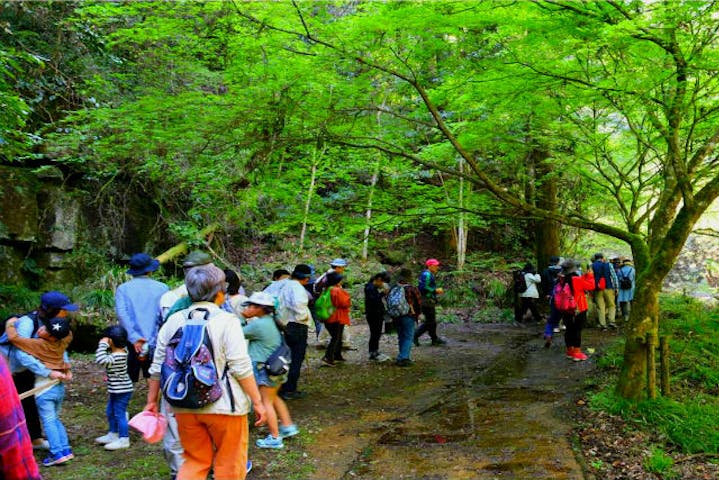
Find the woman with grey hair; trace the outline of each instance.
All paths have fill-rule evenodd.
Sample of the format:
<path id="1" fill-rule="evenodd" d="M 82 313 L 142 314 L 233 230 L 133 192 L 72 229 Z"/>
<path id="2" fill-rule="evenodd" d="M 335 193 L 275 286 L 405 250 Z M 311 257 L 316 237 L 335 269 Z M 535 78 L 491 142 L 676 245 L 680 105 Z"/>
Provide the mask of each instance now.
<path id="1" fill-rule="evenodd" d="M 249 435 L 248 416 L 251 402 L 256 418 L 255 426 L 265 423 L 265 409 L 253 373 L 252 364 L 241 325 L 237 317 L 219 307 L 225 300 L 225 273 L 213 264 L 197 266 L 186 273 L 185 282 L 192 305 L 171 315 L 159 331 L 155 353 L 150 371 L 151 375 L 145 411 L 157 413 L 160 388 L 160 370 L 165 361 L 168 343 L 190 318 L 197 319 L 197 312 L 206 312 L 206 325 L 207 335 L 213 348 L 215 368 L 220 375 L 227 370 L 227 381 L 221 381 L 222 395 L 218 400 L 203 407 L 194 409 L 174 407 L 181 442 L 184 448 L 184 461 L 178 473 L 178 480 L 205 478 L 214 465 L 214 478 L 218 480 L 244 479 L 246 475 L 247 453 Z"/>

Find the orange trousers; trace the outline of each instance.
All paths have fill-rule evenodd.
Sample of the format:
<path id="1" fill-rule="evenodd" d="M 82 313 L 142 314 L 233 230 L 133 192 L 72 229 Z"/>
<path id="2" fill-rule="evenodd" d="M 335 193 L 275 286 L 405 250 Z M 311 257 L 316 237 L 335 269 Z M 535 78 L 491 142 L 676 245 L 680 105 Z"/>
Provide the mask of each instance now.
<path id="1" fill-rule="evenodd" d="M 177 480 L 205 480 L 211 468 L 214 468 L 214 480 L 244 480 L 246 476 L 246 467 L 248 452 L 248 442 L 249 432 L 247 415 L 238 416 L 234 415 L 177 413 L 176 417 L 180 439 L 184 450 L 184 461 L 178 473 Z"/>

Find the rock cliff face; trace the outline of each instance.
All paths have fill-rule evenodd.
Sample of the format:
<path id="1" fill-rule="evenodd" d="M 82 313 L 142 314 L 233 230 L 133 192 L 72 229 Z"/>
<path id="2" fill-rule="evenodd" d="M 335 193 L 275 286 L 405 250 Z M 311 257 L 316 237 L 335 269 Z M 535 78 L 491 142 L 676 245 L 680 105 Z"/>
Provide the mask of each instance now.
<path id="1" fill-rule="evenodd" d="M 150 234 L 157 218 L 155 211 L 147 206 L 152 203 L 132 196 L 133 202 L 127 202 L 125 192 L 117 192 L 117 197 L 123 198 L 122 208 L 113 209 L 113 215 L 108 215 L 108 209 L 93 201 L 92 189 L 89 185 L 73 186 L 66 182 L 61 171 L 53 167 L 36 169 L 0 166 L 0 265 L 0 284 L 17 284 L 39 289 L 56 288 L 81 282 L 76 264 L 78 252 L 93 248 L 106 258 L 119 258 L 143 249 L 152 241 Z"/>

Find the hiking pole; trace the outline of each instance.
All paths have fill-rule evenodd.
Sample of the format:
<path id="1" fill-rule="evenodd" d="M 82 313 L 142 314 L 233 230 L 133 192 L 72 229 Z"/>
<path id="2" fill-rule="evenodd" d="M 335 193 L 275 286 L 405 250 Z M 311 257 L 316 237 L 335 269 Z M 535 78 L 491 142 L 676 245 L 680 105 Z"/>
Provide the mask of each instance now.
<path id="1" fill-rule="evenodd" d="M 21 401 L 28 397 L 32 396 L 37 393 L 44 390 L 48 389 L 61 381 L 57 379 L 53 379 L 48 383 L 36 387 L 23 393 L 18 395 Z"/>

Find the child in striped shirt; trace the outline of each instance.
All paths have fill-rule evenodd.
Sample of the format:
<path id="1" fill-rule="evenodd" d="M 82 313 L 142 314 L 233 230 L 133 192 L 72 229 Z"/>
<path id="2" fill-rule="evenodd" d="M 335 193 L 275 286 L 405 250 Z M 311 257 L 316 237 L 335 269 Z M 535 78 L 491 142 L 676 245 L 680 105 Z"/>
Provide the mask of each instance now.
<path id="1" fill-rule="evenodd" d="M 106 329 L 103 337 L 99 342 L 95 357 L 95 362 L 106 367 L 107 385 L 109 396 L 106 409 L 106 414 L 109 425 L 109 433 L 95 439 L 97 443 L 103 444 L 106 450 L 116 450 L 129 448 L 129 437 L 127 408 L 133 392 L 133 384 L 129 376 L 127 368 L 128 354 L 127 348 L 128 342 L 128 335 L 126 329 L 119 325 L 114 325 Z"/>

